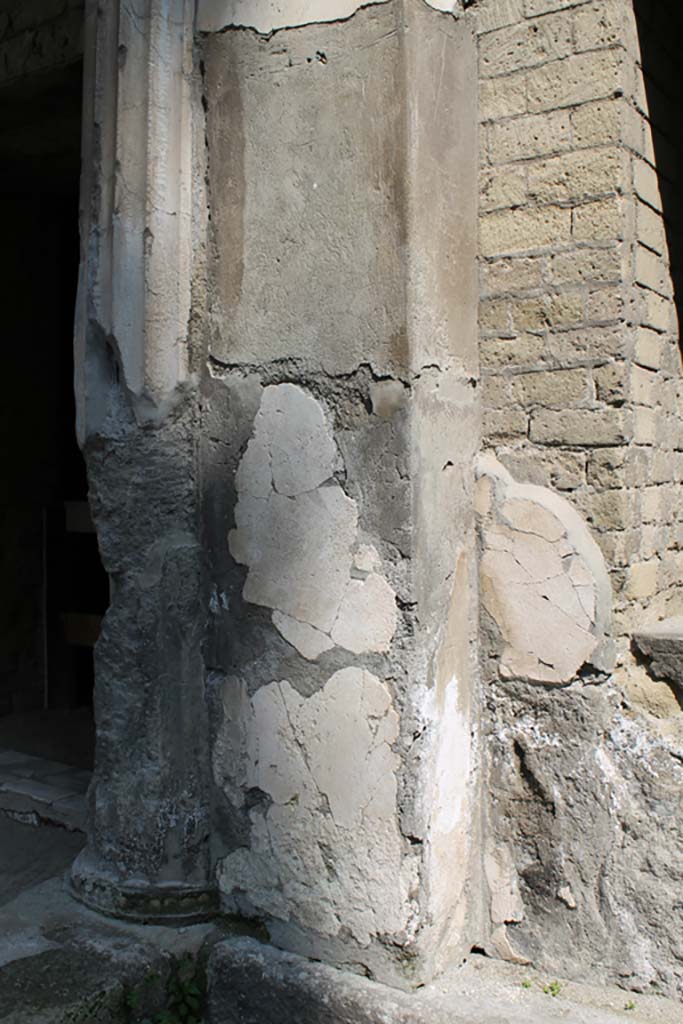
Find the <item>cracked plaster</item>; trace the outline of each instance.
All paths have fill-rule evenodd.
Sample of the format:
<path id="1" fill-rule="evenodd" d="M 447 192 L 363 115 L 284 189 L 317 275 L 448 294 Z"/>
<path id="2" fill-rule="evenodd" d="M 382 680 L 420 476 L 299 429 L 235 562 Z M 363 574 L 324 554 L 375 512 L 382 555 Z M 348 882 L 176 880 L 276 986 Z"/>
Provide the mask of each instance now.
<path id="1" fill-rule="evenodd" d="M 374 935 L 395 935 L 407 928 L 418 857 L 405 855 L 398 825 L 396 773 L 400 762 L 392 747 L 398 736 L 399 722 L 388 688 L 369 672 L 351 666 L 332 674 L 321 691 L 304 700 L 287 681 L 269 683 L 248 700 L 244 691 L 239 694 L 242 712 L 231 720 L 223 741 L 223 785 L 232 800 L 243 806 L 246 789 L 260 791 L 270 801 L 251 808 L 251 846 L 229 853 L 220 866 L 220 885 L 229 900 L 232 896 L 239 908 L 243 892 L 256 912 L 286 921 L 294 919 L 305 927 L 332 937 L 347 929 L 359 944 L 367 946 Z"/>
<path id="2" fill-rule="evenodd" d="M 388 0 L 199 0 L 196 18 L 196 28 L 203 32 L 217 32 L 229 27 L 253 28 L 263 35 L 282 29 L 342 20 L 352 17 L 359 9 L 388 2 Z M 426 4 L 436 10 L 455 15 L 461 8 L 460 0 L 423 0 Z"/>
<path id="3" fill-rule="evenodd" d="M 358 544 L 358 513 L 356 502 L 348 497 L 334 476 L 343 466 L 321 405 L 304 390 L 290 383 L 265 388 L 250 440 L 236 473 L 238 500 L 235 510 L 236 528 L 229 535 L 230 551 L 236 561 L 249 567 L 242 594 L 246 601 L 272 609 L 274 626 L 309 661 L 337 645 L 355 653 L 388 651 L 398 621 L 394 591 L 379 572 L 379 556 L 373 547 Z"/>
<path id="4" fill-rule="evenodd" d="M 609 633 L 611 590 L 603 558 L 585 523 L 564 499 L 539 486 L 516 484 L 508 472 L 490 454 L 479 458 L 478 509 L 482 524 L 481 590 L 483 606 L 494 621 L 505 645 L 500 658 L 501 676 L 561 685 L 574 679 L 586 662 L 601 670 L 610 669 L 613 656 Z"/>

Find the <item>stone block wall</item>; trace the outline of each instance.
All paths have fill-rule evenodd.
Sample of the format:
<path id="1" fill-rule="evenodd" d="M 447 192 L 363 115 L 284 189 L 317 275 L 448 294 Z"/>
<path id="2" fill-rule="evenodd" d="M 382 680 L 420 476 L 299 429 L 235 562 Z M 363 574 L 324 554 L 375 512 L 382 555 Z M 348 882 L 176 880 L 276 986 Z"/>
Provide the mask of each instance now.
<path id="1" fill-rule="evenodd" d="M 631 158 L 635 235 L 632 251 L 633 317 L 635 332 L 631 394 L 635 408 L 634 441 L 642 458 L 644 482 L 639 536 L 638 563 L 631 566 L 627 582 L 630 599 L 649 604 L 648 620 L 681 610 L 680 584 L 683 579 L 683 420 L 683 383 L 681 376 L 680 323 L 680 278 L 681 214 L 680 171 L 683 141 L 680 128 L 681 92 L 680 52 L 677 43 L 683 30 L 683 13 L 678 3 L 635 0 L 637 36 L 634 100 L 638 129 Z"/>
<path id="2" fill-rule="evenodd" d="M 640 5 L 638 23 L 631 0 L 509 0 L 478 7 L 481 141 L 481 291 L 480 320 L 485 443 L 517 478 L 563 491 L 593 529 L 610 569 L 615 599 L 615 632 L 625 640 L 634 622 L 680 609 L 683 449 L 683 423 L 677 410 L 682 385 L 669 252 L 673 223 L 666 223 L 666 195 L 675 191 L 676 153 L 659 120 L 672 108 L 673 70 L 656 56 L 656 83 L 643 68 L 640 41 L 643 29 L 652 34 L 681 16 L 665 5 Z"/>

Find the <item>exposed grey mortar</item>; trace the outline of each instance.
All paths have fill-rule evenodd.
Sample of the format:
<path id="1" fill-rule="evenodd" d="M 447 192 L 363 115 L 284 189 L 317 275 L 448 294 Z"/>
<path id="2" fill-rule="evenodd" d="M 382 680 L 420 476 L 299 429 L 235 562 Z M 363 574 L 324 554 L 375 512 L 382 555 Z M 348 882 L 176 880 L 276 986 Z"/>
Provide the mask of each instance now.
<path id="1" fill-rule="evenodd" d="M 680 794 L 683 783 L 683 750 L 676 741 L 662 737 L 626 700 L 614 681 L 597 686 L 581 681 L 556 689 L 517 682 L 491 682 L 486 702 L 485 733 L 490 756 L 490 833 L 494 841 L 512 850 L 524 906 L 524 920 L 507 924 L 513 947 L 542 969 L 566 971 L 569 977 L 612 981 L 634 990 L 683 996 L 683 950 L 680 939 L 683 905 L 677 896 L 683 876 L 683 830 L 680 824 Z"/>

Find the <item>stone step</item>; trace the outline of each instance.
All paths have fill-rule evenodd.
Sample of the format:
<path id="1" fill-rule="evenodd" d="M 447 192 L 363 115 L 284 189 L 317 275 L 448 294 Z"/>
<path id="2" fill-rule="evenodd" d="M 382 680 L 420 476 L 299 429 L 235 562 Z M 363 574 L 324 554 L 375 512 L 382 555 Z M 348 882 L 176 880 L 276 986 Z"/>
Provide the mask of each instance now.
<path id="1" fill-rule="evenodd" d="M 681 1024 L 683 1008 L 677 1001 L 630 993 L 615 987 L 585 985 L 542 976 L 532 968 L 507 964 L 474 954 L 463 967 L 452 969 L 433 983 L 412 993 L 402 992 L 351 973 L 278 950 L 250 938 L 239 937 L 220 941 L 212 950 L 208 966 L 209 1024 L 629 1024 Z"/>
<path id="2" fill-rule="evenodd" d="M 90 773 L 67 765 L 11 750 L 1 749 L 0 754 L 0 811 L 16 820 L 35 825 L 43 823 L 59 825 L 71 830 L 84 832 L 85 828 L 86 812 L 85 794 L 90 781 Z"/>

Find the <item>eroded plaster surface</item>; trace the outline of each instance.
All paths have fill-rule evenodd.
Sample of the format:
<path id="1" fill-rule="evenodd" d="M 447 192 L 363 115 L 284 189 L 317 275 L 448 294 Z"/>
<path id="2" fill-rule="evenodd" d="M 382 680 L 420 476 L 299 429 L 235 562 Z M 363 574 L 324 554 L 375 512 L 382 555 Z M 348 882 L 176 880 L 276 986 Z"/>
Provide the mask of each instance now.
<path id="1" fill-rule="evenodd" d="M 387 651 L 397 626 L 395 593 L 379 570 L 379 556 L 373 547 L 359 542 L 357 503 L 347 496 L 336 475 L 343 476 L 343 465 L 322 405 L 300 387 L 285 383 L 265 388 L 251 437 L 236 473 L 238 500 L 235 510 L 236 527 L 229 535 L 230 551 L 236 561 L 249 567 L 242 594 L 246 601 L 272 609 L 275 628 L 306 658 L 312 660 L 335 645 L 357 654 Z"/>
<path id="2" fill-rule="evenodd" d="M 478 508 L 482 525 L 481 592 L 483 605 L 501 637 L 500 673 L 504 677 L 559 684 L 570 682 L 586 663 L 607 669 L 612 651 L 609 636 L 611 590 L 603 558 L 585 523 L 566 501 L 543 487 L 517 484 L 492 455 L 485 455 L 479 459 Z"/>
<path id="3" fill-rule="evenodd" d="M 264 35 L 279 29 L 340 20 L 351 17 L 359 8 L 388 2 L 388 0 L 199 0 L 196 18 L 198 31 L 215 32 L 230 26 L 252 28 Z M 424 0 L 427 5 L 437 10 L 454 14 L 460 9 L 460 0 Z"/>
<path id="4" fill-rule="evenodd" d="M 363 946 L 376 936 L 397 934 L 407 927 L 417 867 L 417 858 L 405 856 L 398 824 L 396 775 L 400 761 L 392 746 L 398 738 L 399 720 L 388 687 L 371 673 L 355 666 L 336 671 L 321 690 L 305 700 L 287 681 L 274 682 L 259 689 L 249 701 L 243 693 L 239 719 L 230 723 L 221 760 L 230 799 L 244 805 L 247 792 L 261 794 L 261 801 L 250 810 L 252 846 L 234 851 L 220 865 L 220 883 L 223 893 L 241 909 L 243 899 L 260 914 L 298 923 L 330 937 L 345 929 Z"/>

